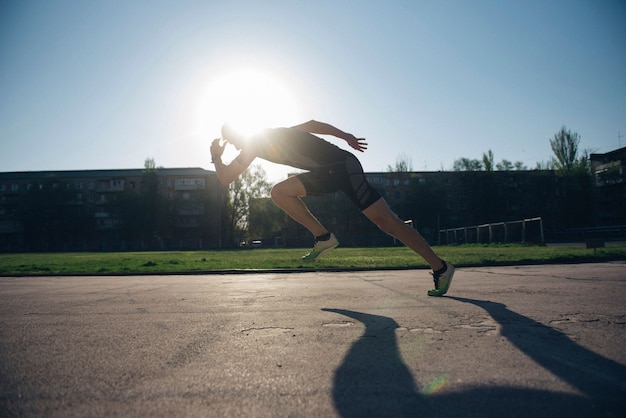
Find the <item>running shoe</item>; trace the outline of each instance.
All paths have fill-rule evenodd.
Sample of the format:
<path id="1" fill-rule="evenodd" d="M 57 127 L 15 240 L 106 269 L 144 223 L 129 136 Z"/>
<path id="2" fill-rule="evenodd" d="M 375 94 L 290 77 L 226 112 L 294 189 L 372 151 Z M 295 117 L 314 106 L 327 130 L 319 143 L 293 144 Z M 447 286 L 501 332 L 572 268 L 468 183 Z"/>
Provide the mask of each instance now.
<path id="1" fill-rule="evenodd" d="M 446 269 L 443 273 L 438 273 L 434 272 L 432 273 L 434 281 L 435 288 L 428 291 L 428 296 L 441 296 L 445 294 L 448 290 L 451 284 L 453 276 L 455 271 L 455 267 L 451 264 L 446 261 L 444 261 Z"/>
<path id="2" fill-rule="evenodd" d="M 313 262 L 326 253 L 339 245 L 339 243 L 335 236 L 331 233 L 330 239 L 323 241 L 316 241 L 313 248 L 309 253 L 302 257 L 303 262 Z"/>

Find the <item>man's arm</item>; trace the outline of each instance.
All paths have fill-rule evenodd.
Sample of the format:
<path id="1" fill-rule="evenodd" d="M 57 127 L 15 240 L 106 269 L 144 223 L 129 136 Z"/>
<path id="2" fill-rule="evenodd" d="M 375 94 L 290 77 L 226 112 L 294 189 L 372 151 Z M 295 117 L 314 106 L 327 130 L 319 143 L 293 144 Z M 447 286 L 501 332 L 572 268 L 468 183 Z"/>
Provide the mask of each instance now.
<path id="1" fill-rule="evenodd" d="M 224 164 L 221 158 L 225 148 L 226 144 L 220 145 L 220 139 L 218 138 L 212 142 L 210 150 L 211 150 L 212 162 L 215 167 L 218 180 L 224 185 L 228 185 L 240 176 L 250 165 L 255 158 L 255 155 L 245 149 L 241 150 L 240 154 L 229 164 Z"/>
<path id="2" fill-rule="evenodd" d="M 293 128 L 302 131 L 314 134 L 331 135 L 344 140 L 353 148 L 362 152 L 368 148 L 364 138 L 357 138 L 353 135 L 345 132 L 327 123 L 311 120 L 310 121 L 291 127 Z"/>

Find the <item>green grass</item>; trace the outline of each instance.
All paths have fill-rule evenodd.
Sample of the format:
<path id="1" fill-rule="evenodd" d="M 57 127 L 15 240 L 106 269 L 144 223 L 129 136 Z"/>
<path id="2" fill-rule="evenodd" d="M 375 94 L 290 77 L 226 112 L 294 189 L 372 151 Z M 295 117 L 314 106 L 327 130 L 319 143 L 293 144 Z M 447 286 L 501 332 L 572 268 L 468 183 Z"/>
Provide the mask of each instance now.
<path id="1" fill-rule="evenodd" d="M 292 269 L 300 270 L 317 269 L 381 269 L 404 268 L 427 268 L 426 263 L 405 247 L 384 248 L 338 248 L 313 264 L 303 264 L 300 259 L 307 249 L 271 249 L 207 251 L 91 253 L 46 253 L 0 254 L 0 275 L 7 276 L 85 274 L 127 274 L 246 270 L 251 269 L 269 270 Z M 434 247 L 435 251 L 442 257 L 459 266 L 479 266 L 589 262 L 626 260 L 626 245 L 612 245 L 595 251 L 579 246 L 476 245 Z"/>

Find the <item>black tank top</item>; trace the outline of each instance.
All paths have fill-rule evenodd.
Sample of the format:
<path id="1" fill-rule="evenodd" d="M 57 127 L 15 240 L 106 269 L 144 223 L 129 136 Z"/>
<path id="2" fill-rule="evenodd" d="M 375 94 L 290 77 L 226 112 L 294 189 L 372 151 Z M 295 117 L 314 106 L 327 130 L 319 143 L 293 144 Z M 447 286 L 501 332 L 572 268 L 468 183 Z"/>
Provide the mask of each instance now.
<path id="1" fill-rule="evenodd" d="M 277 128 L 273 129 L 267 129 L 250 139 L 258 157 L 275 163 L 287 165 L 296 168 L 306 170 L 313 170 L 319 167 L 343 162 L 350 153 L 312 134 L 292 128 Z"/>

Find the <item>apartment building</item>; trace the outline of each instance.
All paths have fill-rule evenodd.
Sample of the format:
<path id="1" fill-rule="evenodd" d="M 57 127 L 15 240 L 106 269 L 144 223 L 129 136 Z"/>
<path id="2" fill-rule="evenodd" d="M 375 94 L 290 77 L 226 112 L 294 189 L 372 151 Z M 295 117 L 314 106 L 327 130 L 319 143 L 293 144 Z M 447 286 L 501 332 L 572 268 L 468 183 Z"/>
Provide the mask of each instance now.
<path id="1" fill-rule="evenodd" d="M 198 168 L 161 168 L 151 171 L 140 169 L 16 172 L 0 173 L 0 251 L 50 251 L 182 249 L 216 248 L 221 246 L 222 228 L 221 218 L 226 198 L 226 189 L 220 185 L 214 172 Z"/>
<path id="2" fill-rule="evenodd" d="M 602 226 L 620 226 L 626 230 L 626 147 L 624 147 L 610 152 L 601 154 L 597 153 L 590 155 L 590 160 L 591 170 L 594 177 L 596 194 L 595 199 L 597 203 L 596 205 L 595 220 L 597 225 Z"/>

